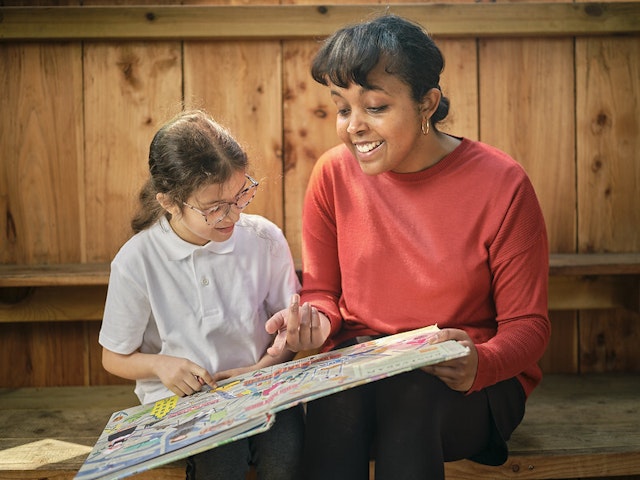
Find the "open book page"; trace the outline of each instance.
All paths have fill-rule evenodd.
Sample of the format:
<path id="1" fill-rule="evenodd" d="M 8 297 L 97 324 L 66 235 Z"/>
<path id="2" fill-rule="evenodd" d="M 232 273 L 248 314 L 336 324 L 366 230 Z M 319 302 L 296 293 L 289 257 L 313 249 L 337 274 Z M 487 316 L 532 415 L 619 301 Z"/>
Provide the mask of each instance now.
<path id="1" fill-rule="evenodd" d="M 343 390 L 428 365 L 467 355 L 470 350 L 454 340 L 430 345 L 429 338 L 437 329 L 436 325 L 384 337 L 341 349 L 309 356 L 228 379 L 213 390 L 207 389 L 187 397 L 170 397 L 152 404 L 134 407 L 113 414 L 92 451 L 75 478 L 79 480 L 120 478 L 168 463 L 231 441 L 265 431 L 271 424 L 275 412 Z"/>

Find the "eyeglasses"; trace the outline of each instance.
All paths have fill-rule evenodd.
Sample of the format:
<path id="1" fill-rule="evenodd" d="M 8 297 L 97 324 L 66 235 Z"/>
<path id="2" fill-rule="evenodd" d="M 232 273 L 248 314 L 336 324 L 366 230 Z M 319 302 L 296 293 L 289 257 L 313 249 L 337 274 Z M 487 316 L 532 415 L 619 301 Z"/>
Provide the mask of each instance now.
<path id="1" fill-rule="evenodd" d="M 206 224 L 210 226 L 214 226 L 221 221 L 228 215 L 231 208 L 233 206 L 240 210 L 242 210 L 252 201 L 256 194 L 259 183 L 250 176 L 245 173 L 245 177 L 249 180 L 250 185 L 237 194 L 233 202 L 220 201 L 205 211 L 199 209 L 185 202 L 182 203 L 189 208 L 203 216 Z"/>

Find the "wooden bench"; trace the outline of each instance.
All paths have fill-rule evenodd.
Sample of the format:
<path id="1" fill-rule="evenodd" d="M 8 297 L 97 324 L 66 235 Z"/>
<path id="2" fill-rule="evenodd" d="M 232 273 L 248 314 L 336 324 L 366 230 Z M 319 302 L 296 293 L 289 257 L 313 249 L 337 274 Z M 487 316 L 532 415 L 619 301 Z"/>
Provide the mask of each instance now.
<path id="1" fill-rule="evenodd" d="M 467 460 L 446 464 L 447 479 L 541 479 L 611 477 L 623 475 L 640 475 L 640 375 L 623 375 L 601 374 L 587 375 L 546 375 L 542 384 L 530 397 L 525 418 L 510 440 L 511 456 L 502 467 L 486 467 Z M 0 479 L 40 479 L 71 480 L 88 454 L 113 411 L 137 404 L 132 385 L 118 386 L 0 389 Z M 165 480 L 184 478 L 184 462 L 178 462 L 134 476 L 141 479 Z"/>

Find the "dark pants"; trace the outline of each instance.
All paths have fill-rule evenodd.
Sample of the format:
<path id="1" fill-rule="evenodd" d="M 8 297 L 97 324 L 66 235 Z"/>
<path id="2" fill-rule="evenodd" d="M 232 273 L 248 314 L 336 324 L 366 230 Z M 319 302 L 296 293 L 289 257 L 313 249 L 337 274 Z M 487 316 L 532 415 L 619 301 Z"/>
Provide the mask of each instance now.
<path id="1" fill-rule="evenodd" d="M 304 479 L 368 480 L 369 460 L 375 456 L 376 480 L 404 480 L 423 479 L 436 480 L 444 478 L 444 462 L 466 458 L 492 465 L 500 465 L 507 460 L 507 440 L 524 415 L 525 396 L 520 384 L 515 378 L 505 381 L 481 391 L 467 395 L 451 390 L 439 379 L 420 370 L 415 370 L 312 401 L 307 406 L 307 422 L 304 461 Z"/>
<path id="2" fill-rule="evenodd" d="M 263 433 L 236 441 L 193 456 L 187 459 L 186 480 L 245 480 L 250 465 L 255 465 L 260 480 L 299 480 L 301 476 L 301 464 L 304 429 L 304 415 L 302 406 L 299 405 L 276 414 L 275 422 L 270 429 Z"/>

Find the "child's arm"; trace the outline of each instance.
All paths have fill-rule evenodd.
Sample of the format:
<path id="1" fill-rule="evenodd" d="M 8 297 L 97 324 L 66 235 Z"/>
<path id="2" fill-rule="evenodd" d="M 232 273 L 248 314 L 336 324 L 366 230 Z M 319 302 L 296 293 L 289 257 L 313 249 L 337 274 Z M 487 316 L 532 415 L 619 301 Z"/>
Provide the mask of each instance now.
<path id="1" fill-rule="evenodd" d="M 116 353 L 103 347 L 102 361 L 104 368 L 109 372 L 120 377 L 133 380 L 149 378 L 157 378 L 176 395 L 181 396 L 189 395 L 200 390 L 203 384 L 207 384 L 214 389 L 216 385 L 214 379 L 205 369 L 187 359 L 157 354 L 146 354 L 137 351 L 127 355 Z"/>

